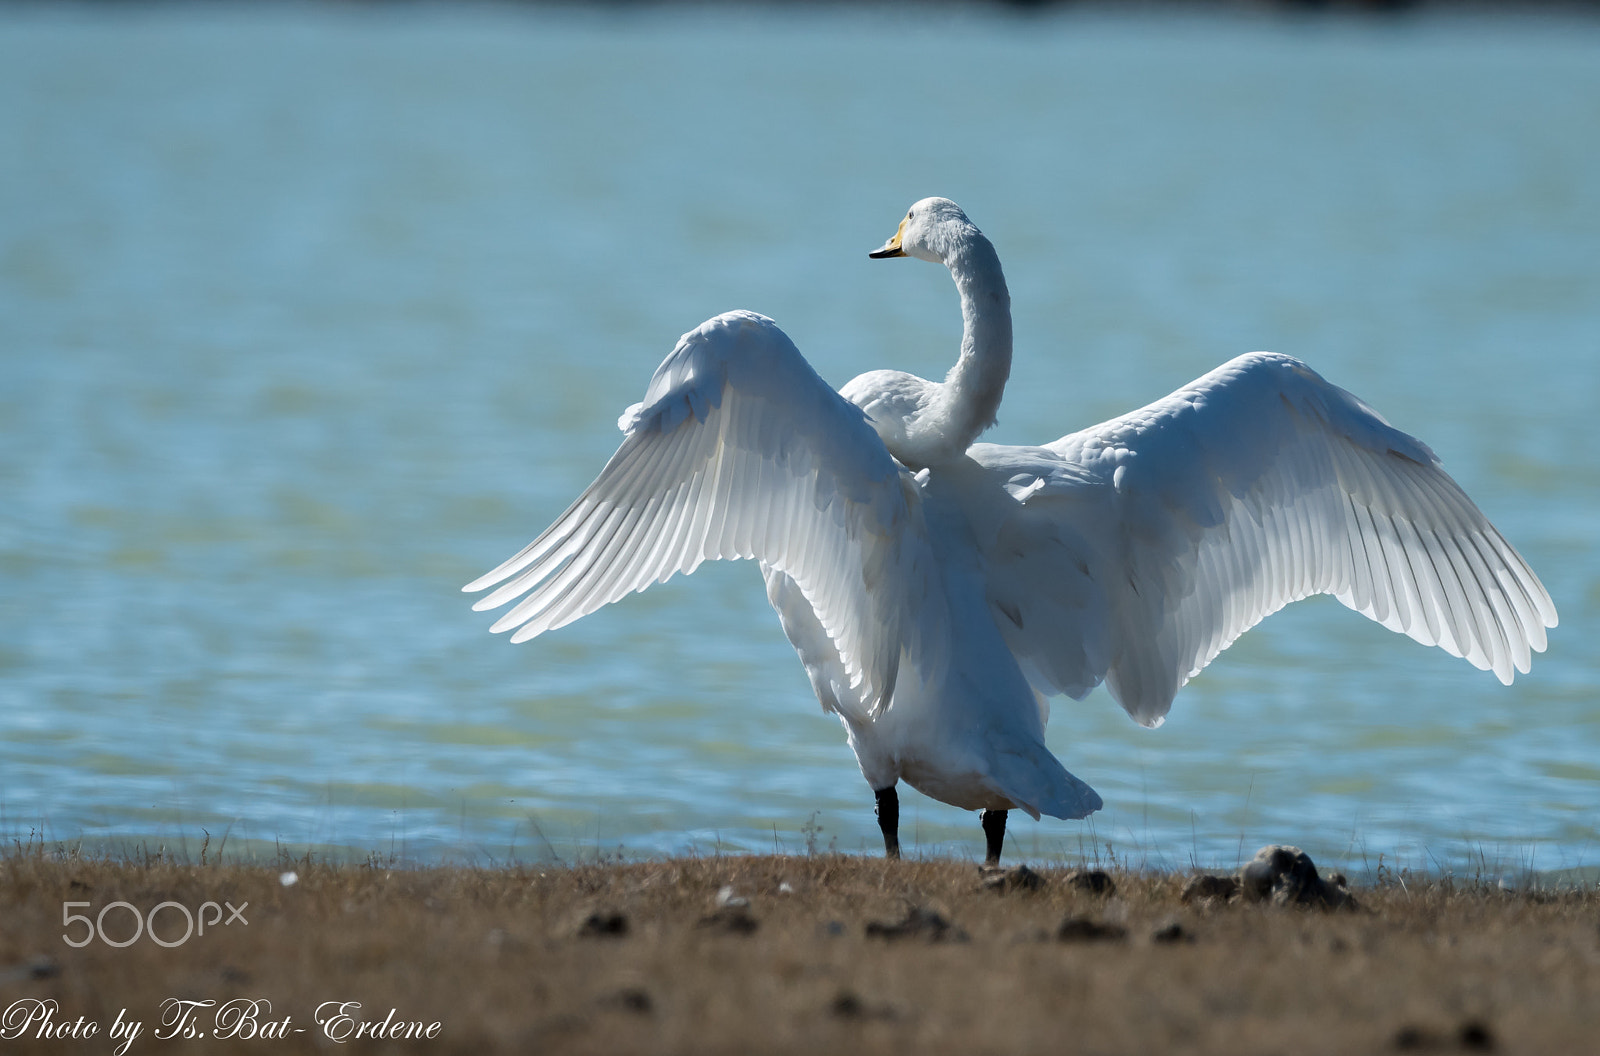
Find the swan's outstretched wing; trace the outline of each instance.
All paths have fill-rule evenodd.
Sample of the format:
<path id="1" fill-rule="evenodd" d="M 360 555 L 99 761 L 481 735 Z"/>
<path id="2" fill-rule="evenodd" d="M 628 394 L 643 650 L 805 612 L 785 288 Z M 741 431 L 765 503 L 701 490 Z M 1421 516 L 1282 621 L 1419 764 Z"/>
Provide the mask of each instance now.
<path id="1" fill-rule="evenodd" d="M 1236 359 L 1148 407 L 1063 438 L 1046 447 L 1065 464 L 1030 481 L 1017 475 L 1009 487 L 1024 506 L 1009 528 L 1026 538 L 1055 532 L 1051 549 L 1078 562 L 1068 571 L 1035 569 L 1034 580 L 1067 578 L 1083 596 L 1077 609 L 1039 600 L 1029 609 L 1023 577 L 1031 559 L 1018 558 L 996 604 L 1015 605 L 1020 627 L 1001 626 L 1026 669 L 1055 689 L 1081 695 L 1103 675 L 1111 694 L 1142 724 L 1159 724 L 1177 690 L 1244 631 L 1293 600 L 1322 592 L 1392 629 L 1461 657 L 1509 683 L 1546 644 L 1545 628 L 1558 622 L 1554 605 L 1536 575 L 1447 474 L 1427 445 L 1391 427 L 1371 408 L 1291 357 L 1256 352 Z M 1107 621 L 1104 636 L 1084 638 L 1065 616 L 1090 614 L 1101 605 Z M 1075 638 L 1052 644 L 1052 620 Z"/>
<path id="2" fill-rule="evenodd" d="M 473 606 L 482 611 L 522 597 L 491 629 L 518 629 L 511 640 L 522 642 L 710 559 L 755 558 L 790 577 L 804 594 L 861 700 L 877 713 L 891 697 L 903 645 L 923 617 L 929 558 L 917 493 L 858 409 L 829 388 L 772 320 L 743 311 L 722 314 L 685 335 L 653 375 L 644 400 L 622 415 L 623 443 L 596 480 L 542 535 L 517 555 L 463 589 L 471 592 L 505 582 Z"/>

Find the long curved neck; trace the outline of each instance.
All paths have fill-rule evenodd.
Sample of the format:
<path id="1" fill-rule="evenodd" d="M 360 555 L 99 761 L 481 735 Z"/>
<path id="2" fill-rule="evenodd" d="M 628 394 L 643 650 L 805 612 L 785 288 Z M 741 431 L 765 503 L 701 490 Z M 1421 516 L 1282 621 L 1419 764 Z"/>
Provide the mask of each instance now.
<path id="1" fill-rule="evenodd" d="M 959 359 L 948 374 L 929 410 L 943 419 L 943 431 L 962 451 L 996 420 L 1012 360 L 1013 341 L 1009 294 L 999 259 L 989 240 L 975 230 L 944 260 L 959 291 L 963 318 L 963 334 Z"/>

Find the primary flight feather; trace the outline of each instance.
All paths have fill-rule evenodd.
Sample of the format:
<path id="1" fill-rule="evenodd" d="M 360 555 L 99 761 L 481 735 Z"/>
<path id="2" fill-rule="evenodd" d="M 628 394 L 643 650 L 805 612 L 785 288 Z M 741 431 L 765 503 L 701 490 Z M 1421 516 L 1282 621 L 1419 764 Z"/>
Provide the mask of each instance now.
<path id="1" fill-rule="evenodd" d="M 1008 809 L 1080 819 L 1103 805 L 1098 794 L 1066 770 L 1043 743 L 1047 695 L 1083 696 L 1101 682 L 1137 722 L 1159 725 L 1179 688 L 1246 630 L 1290 601 L 1323 592 L 1390 628 L 1463 657 L 1509 683 L 1545 645 L 1557 612 L 1536 575 L 1440 466 L 1432 451 L 1296 359 L 1264 352 L 1241 356 L 1151 405 L 1036 448 L 975 443 L 994 420 L 1011 366 L 1010 298 L 994 247 L 951 200 L 919 200 L 874 258 L 912 256 L 946 265 L 959 289 L 964 323 L 959 358 L 942 383 L 891 370 L 862 374 L 834 393 L 773 321 L 747 311 L 726 312 L 685 335 L 653 375 L 644 399 L 621 415 L 624 442 L 593 484 L 526 549 L 463 589 L 495 588 L 474 609 L 517 603 L 492 626 L 521 642 L 710 559 L 757 559 L 772 603 L 824 709 L 839 715 L 876 802 L 887 853 L 898 856 L 898 781 L 952 805 L 982 811 L 990 862 L 999 861 Z"/>

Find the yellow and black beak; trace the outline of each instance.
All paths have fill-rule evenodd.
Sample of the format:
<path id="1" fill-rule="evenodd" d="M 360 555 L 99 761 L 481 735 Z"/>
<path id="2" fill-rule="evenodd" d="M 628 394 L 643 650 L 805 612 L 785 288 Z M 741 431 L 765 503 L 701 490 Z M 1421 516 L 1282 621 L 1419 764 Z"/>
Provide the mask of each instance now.
<path id="1" fill-rule="evenodd" d="M 902 247 L 902 238 L 908 220 L 903 219 L 894 235 L 879 249 L 869 252 L 869 257 L 875 259 L 881 259 L 907 256 Z"/>

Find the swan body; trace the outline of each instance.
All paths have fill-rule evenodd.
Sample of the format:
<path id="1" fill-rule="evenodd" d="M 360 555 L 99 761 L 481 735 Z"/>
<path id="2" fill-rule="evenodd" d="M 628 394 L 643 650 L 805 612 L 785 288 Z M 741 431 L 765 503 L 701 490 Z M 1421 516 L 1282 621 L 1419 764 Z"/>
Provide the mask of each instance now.
<path id="1" fill-rule="evenodd" d="M 533 544 L 464 589 L 494 588 L 474 609 L 517 603 L 492 626 L 521 642 L 710 559 L 756 559 L 771 601 L 824 709 L 839 716 L 876 801 L 888 853 L 897 856 L 898 780 L 957 807 L 983 810 L 990 862 L 998 862 L 1007 810 L 1080 819 L 1103 805 L 1096 792 L 1065 769 L 1043 743 L 1048 695 L 1083 696 L 1102 683 L 1137 722 L 1159 726 L 1179 688 L 1248 628 L 1294 599 L 1323 592 L 1390 628 L 1463 657 L 1509 684 L 1558 620 L 1539 578 L 1442 469 L 1432 451 L 1293 357 L 1260 352 L 1241 356 L 1142 409 L 1034 448 L 976 443 L 997 412 L 1013 356 L 1009 296 L 994 247 L 952 201 L 920 200 L 873 258 L 912 256 L 946 265 L 962 298 L 963 336 L 958 360 L 941 383 L 886 369 L 865 373 L 832 392 L 770 318 L 730 311 L 685 334 L 620 421 L 624 442 L 593 484 Z"/>

